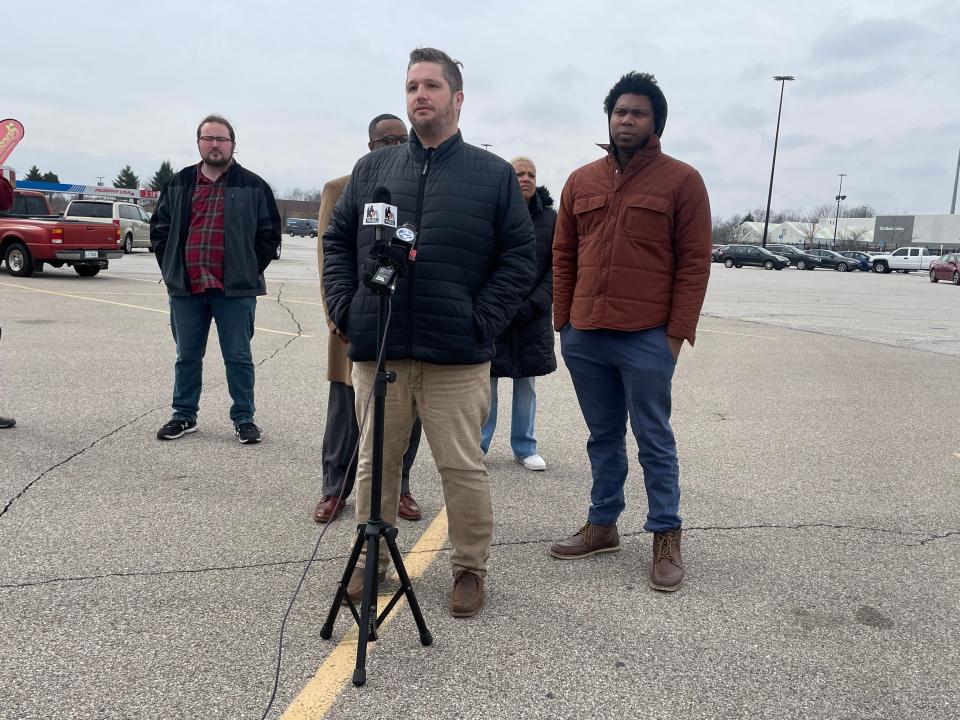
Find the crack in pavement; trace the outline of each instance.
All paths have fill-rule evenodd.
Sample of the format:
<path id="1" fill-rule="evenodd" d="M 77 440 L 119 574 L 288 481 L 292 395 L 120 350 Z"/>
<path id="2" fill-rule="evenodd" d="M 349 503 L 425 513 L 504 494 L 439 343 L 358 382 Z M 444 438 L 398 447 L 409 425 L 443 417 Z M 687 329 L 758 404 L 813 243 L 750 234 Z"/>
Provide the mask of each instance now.
<path id="1" fill-rule="evenodd" d="M 33 486 L 49 473 L 65 465 L 77 457 L 83 454 L 104 440 L 162 408 L 155 407 L 141 414 L 130 421 L 111 430 L 95 440 L 87 446 L 80 449 L 69 456 L 44 470 L 19 491 L 15 496 L 8 501 L 0 512 L 0 517 L 6 514 L 15 502 L 25 495 Z"/>
<path id="2" fill-rule="evenodd" d="M 21 498 L 37 483 L 48 474 L 65 465 L 94 447 L 103 441 L 147 416 L 167 407 L 167 405 L 161 405 L 150 409 L 131 420 L 109 431 L 96 439 L 88 445 L 78 450 L 64 459 L 45 469 L 18 492 L 15 496 L 8 500 L 0 512 L 1 519 L 17 501 Z M 297 334 L 275 350 L 272 354 L 264 358 L 255 365 L 259 367 L 268 361 L 273 359 L 293 342 L 303 335 L 303 327 L 294 314 L 281 300 L 281 294 L 285 283 L 281 283 L 276 300 L 280 306 L 286 310 L 297 327 Z M 205 386 L 208 391 L 226 385 L 226 380 Z M 8 587 L 1 584 L 0 587 Z"/>
<path id="3" fill-rule="evenodd" d="M 115 578 L 127 578 L 198 574 L 240 571 L 304 565 L 310 558 L 282 560 L 268 562 L 181 569 L 105 573 L 96 575 L 63 577 L 18 583 L 0 583 L 0 589 L 20 589 L 64 582 L 77 582 Z M 820 523 L 789 525 L 699 526 L 685 526 L 683 531 L 714 532 L 755 530 L 801 530 L 812 529 L 849 530 L 887 534 L 917 538 L 921 533 L 881 528 Z M 557 537 L 496 542 L 492 543 L 491 548 L 540 545 L 555 542 Z M 931 535 L 919 540 L 916 546 L 924 546 L 938 540 L 960 535 L 960 531 L 953 531 L 940 535 Z M 349 553 L 314 558 L 314 565 L 348 560 Z M 450 552 L 453 547 L 446 545 L 439 548 L 408 552 L 407 556 L 414 555 Z M 643 530 L 621 534 L 621 538 L 641 537 L 652 533 Z"/>
<path id="4" fill-rule="evenodd" d="M 303 327 L 289 307 L 281 301 L 281 295 L 286 283 L 281 283 L 277 291 L 276 302 L 287 311 L 297 328 L 296 335 L 290 338 L 287 342 L 280 346 L 269 356 L 261 360 L 256 366 L 259 367 L 268 361 L 274 358 L 291 344 L 303 335 Z"/>

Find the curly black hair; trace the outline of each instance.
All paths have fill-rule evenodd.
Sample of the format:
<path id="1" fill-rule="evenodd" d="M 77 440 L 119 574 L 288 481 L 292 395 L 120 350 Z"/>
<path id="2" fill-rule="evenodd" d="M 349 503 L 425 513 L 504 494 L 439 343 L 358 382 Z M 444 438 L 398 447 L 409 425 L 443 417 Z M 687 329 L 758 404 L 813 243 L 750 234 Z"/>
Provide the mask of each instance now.
<path id="1" fill-rule="evenodd" d="M 667 116 L 668 107 L 666 99 L 655 78 L 652 74 L 631 71 L 622 76 L 610 90 L 604 101 L 603 108 L 609 120 L 617 101 L 622 94 L 633 94 L 645 96 L 650 100 L 655 115 L 655 132 L 657 136 L 662 136 Z"/>

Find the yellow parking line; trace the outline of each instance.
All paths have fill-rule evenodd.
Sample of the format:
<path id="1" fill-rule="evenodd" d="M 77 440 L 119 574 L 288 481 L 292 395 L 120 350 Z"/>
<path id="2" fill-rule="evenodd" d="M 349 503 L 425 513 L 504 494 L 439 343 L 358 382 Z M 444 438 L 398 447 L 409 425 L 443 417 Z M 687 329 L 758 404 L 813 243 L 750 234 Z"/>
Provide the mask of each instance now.
<path id="1" fill-rule="evenodd" d="M 345 610 L 338 616 L 342 620 L 345 614 L 354 627 L 340 641 L 304 688 L 283 713 L 280 720 L 320 720 L 324 718 L 351 678 L 355 668 L 358 637 L 358 631 L 349 611 Z M 404 560 L 409 577 L 414 580 L 423 573 L 443 547 L 447 533 L 447 515 L 444 507 Z M 400 600 L 380 627 L 381 631 L 396 614 L 399 608 L 406 605 L 405 600 Z M 378 607 L 384 606 L 391 596 L 381 595 L 378 601 Z M 381 640 L 369 646 L 368 659 Z"/>
<path id="2" fill-rule="evenodd" d="M 123 307 L 143 310 L 157 313 L 169 315 L 168 310 L 147 307 L 74 294 L 51 291 L 8 283 L 4 283 L 0 282 L 0 286 L 12 287 L 38 293 L 73 299 L 78 299 Z M 299 334 L 255 326 L 255 329 L 264 332 L 296 337 Z M 301 333 L 300 337 L 307 338 L 312 336 Z"/>

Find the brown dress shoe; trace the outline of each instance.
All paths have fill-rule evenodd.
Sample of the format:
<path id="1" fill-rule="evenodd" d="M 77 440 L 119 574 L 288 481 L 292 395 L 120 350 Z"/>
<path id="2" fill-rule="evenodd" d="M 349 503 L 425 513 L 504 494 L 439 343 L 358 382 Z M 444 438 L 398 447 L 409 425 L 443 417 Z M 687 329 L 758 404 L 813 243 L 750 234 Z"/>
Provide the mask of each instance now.
<path id="1" fill-rule="evenodd" d="M 404 520 L 413 521 L 419 521 L 422 517 L 422 512 L 420 507 L 411 494 L 401 494 L 399 501 L 398 516 Z"/>
<path id="2" fill-rule="evenodd" d="M 573 536 L 552 545 L 549 552 L 554 557 L 561 559 L 577 559 L 599 553 L 614 552 L 620 550 L 620 541 L 616 524 L 605 526 L 592 524 L 588 522 Z"/>
<path id="3" fill-rule="evenodd" d="M 354 603 L 361 602 L 363 591 L 365 570 L 357 565 L 352 574 L 347 586 L 347 594 Z M 386 567 L 378 572 L 378 588 L 384 584 L 386 576 Z M 341 604 L 346 604 L 346 597 Z"/>
<path id="4" fill-rule="evenodd" d="M 654 589 L 662 591 L 671 592 L 679 590 L 685 575 L 681 553 L 681 540 L 682 530 L 678 528 L 660 533 L 655 533 L 653 541 L 653 558 L 650 575 L 650 586 Z"/>
<path id="5" fill-rule="evenodd" d="M 465 570 L 461 570 L 454 575 L 454 586 L 450 604 L 450 612 L 453 617 L 472 617 L 479 613 L 483 606 L 484 600 L 484 580 L 472 572 Z"/>
<path id="6" fill-rule="evenodd" d="M 342 499 L 338 502 L 337 496 L 324 496 L 316 507 L 313 516 L 315 521 L 319 523 L 326 523 L 335 520 L 345 506 L 345 500 Z"/>

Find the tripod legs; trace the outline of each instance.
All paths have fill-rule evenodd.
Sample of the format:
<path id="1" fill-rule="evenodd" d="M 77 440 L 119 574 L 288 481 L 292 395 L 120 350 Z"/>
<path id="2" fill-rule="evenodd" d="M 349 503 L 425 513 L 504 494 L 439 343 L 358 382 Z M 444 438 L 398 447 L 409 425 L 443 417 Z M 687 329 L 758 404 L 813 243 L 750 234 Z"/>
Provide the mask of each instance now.
<path id="1" fill-rule="evenodd" d="M 332 636 L 332 629 L 342 603 L 349 606 L 359 628 L 359 635 L 355 670 L 352 681 L 355 686 L 363 686 L 366 681 L 366 668 L 367 643 L 378 639 L 377 630 L 400 599 L 405 596 L 417 626 L 421 645 L 428 646 L 432 644 L 432 636 L 427 627 L 399 550 L 396 544 L 397 528 L 381 521 L 371 521 L 358 527 L 358 534 L 326 620 L 320 632 L 321 638 L 328 639 Z M 401 587 L 391 599 L 381 614 L 377 616 L 379 542 L 385 542 L 401 582 Z M 361 550 L 366 545 L 366 564 L 364 570 L 364 584 L 359 613 L 347 593 L 347 586 L 357 565 Z"/>

